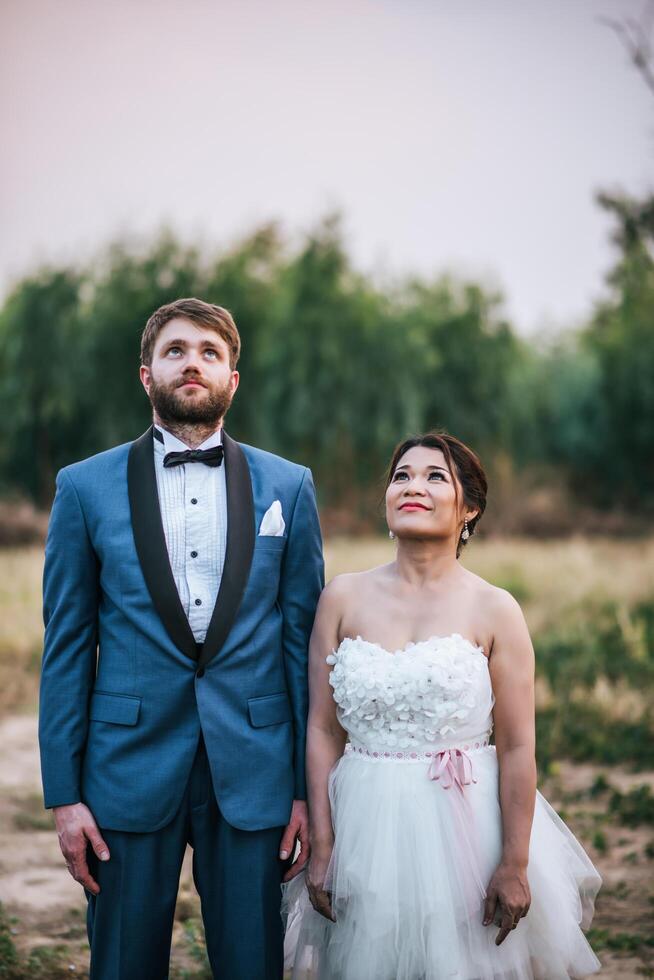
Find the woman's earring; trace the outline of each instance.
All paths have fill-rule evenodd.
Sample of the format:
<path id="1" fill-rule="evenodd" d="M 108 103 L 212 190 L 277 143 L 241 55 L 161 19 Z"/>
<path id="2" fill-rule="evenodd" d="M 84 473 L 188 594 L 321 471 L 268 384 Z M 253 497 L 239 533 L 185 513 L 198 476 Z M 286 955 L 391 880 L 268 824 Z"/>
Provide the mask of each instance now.
<path id="1" fill-rule="evenodd" d="M 389 530 L 388 534 L 390 539 L 392 540 L 395 539 L 395 535 L 393 531 L 391 530 Z"/>
<path id="2" fill-rule="evenodd" d="M 464 519 L 464 529 L 461 536 L 462 540 L 466 541 L 469 539 L 470 535 L 470 531 L 469 531 L 467 519 Z"/>

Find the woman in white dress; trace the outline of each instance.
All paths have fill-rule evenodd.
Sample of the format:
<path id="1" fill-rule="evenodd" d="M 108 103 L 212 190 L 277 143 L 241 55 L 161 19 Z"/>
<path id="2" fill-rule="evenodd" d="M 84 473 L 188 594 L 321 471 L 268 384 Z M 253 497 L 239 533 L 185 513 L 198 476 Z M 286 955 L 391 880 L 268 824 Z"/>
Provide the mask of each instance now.
<path id="1" fill-rule="evenodd" d="M 581 931 L 590 921 L 601 879 L 575 837 L 537 791 L 534 746 L 534 654 L 524 617 L 512 596 L 462 567 L 457 558 L 486 508 L 486 477 L 476 454 L 451 435 L 433 433 L 401 443 L 391 460 L 386 493 L 386 514 L 390 535 L 398 542 L 395 562 L 361 573 L 338 576 L 323 590 L 310 647 L 310 706 L 307 742 L 311 852 L 307 871 L 285 887 L 286 953 L 293 980 L 519 980 L 581 977 L 597 971 L 600 965 Z"/>

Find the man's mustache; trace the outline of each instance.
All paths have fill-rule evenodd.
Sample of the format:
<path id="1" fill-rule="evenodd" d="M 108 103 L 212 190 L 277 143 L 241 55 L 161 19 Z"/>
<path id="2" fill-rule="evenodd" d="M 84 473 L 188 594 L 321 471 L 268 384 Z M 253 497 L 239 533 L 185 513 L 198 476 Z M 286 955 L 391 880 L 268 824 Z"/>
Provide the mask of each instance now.
<path id="1" fill-rule="evenodd" d="M 187 383 L 192 382 L 196 383 L 206 388 L 207 386 L 205 382 L 199 377 L 195 376 L 188 376 L 181 379 L 176 383 L 175 387 L 180 387 Z"/>

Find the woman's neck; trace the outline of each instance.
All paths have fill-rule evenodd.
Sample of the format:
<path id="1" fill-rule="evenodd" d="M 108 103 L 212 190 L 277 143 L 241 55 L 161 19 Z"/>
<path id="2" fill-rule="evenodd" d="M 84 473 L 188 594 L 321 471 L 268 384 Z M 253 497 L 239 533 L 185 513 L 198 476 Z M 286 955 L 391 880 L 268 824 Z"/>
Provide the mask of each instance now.
<path id="1" fill-rule="evenodd" d="M 397 555 L 395 564 L 398 577 L 410 585 L 417 586 L 432 584 L 434 585 L 457 574 L 461 567 L 456 557 L 453 542 L 449 541 L 417 540 L 403 540 L 398 543 Z"/>

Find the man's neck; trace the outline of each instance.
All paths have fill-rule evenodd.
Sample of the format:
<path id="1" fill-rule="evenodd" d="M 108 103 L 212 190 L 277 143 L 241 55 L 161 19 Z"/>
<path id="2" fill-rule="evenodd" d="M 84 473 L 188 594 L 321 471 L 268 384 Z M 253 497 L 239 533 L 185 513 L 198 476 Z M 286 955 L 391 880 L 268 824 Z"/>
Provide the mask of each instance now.
<path id="1" fill-rule="evenodd" d="M 222 428 L 222 419 L 216 424 L 208 423 L 204 424 L 200 423 L 163 423 L 155 413 L 153 422 L 167 431 L 191 449 L 197 448 L 204 442 L 214 433 Z"/>

